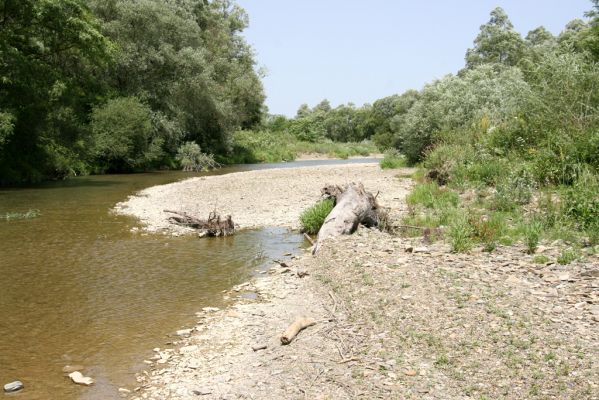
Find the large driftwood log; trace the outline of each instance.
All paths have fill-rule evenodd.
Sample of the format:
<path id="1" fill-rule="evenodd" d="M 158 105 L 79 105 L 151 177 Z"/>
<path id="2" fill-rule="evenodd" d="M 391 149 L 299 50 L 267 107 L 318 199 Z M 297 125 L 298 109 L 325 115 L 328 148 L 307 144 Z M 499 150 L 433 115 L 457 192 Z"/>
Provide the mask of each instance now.
<path id="1" fill-rule="evenodd" d="M 210 236 L 228 236 L 234 234 L 235 229 L 234 224 L 230 215 L 228 215 L 223 219 L 220 215 L 215 212 L 211 212 L 207 220 L 199 219 L 184 212 L 168 210 L 163 211 L 176 215 L 169 217 L 169 222 L 193 228 L 199 230 L 199 237 Z"/>
<path id="2" fill-rule="evenodd" d="M 357 228 L 359 224 L 370 227 L 379 225 L 379 207 L 374 196 L 365 190 L 362 183 L 351 183 L 343 188 L 333 185 L 329 185 L 322 189 L 323 195 L 336 198 L 336 204 L 332 211 L 328 215 L 319 231 L 317 239 L 313 249 L 313 255 L 318 251 L 323 241 L 330 237 L 353 233 Z"/>

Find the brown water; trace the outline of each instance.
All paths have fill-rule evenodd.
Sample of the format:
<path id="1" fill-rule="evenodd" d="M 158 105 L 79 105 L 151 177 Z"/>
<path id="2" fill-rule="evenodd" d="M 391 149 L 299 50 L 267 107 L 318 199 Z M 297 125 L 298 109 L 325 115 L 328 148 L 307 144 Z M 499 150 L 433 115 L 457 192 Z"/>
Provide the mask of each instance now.
<path id="1" fill-rule="evenodd" d="M 117 387 L 135 387 L 134 374 L 144 368 L 143 359 L 152 356 L 152 347 L 165 347 L 176 330 L 194 324 L 195 312 L 206 306 L 221 306 L 222 291 L 245 280 L 272 259 L 297 250 L 303 242 L 301 235 L 282 229 L 268 229 L 240 232 L 229 238 L 164 237 L 160 235 L 135 234 L 130 231 L 138 223 L 133 219 L 109 212 L 114 205 L 142 188 L 174 181 L 192 176 L 178 171 L 142 174 L 83 177 L 33 188 L 0 190 L 0 213 L 39 209 L 42 215 L 34 219 L 0 221 L 0 385 L 17 379 L 24 382 L 26 389 L 12 396 L 24 399 L 118 399 Z M 83 373 L 96 379 L 96 386 L 83 387 L 72 384 L 61 370 L 67 364 L 84 365 Z M 319 161 L 279 164 L 273 166 L 286 167 L 332 163 Z M 216 173 L 265 168 L 272 164 L 224 169 Z"/>

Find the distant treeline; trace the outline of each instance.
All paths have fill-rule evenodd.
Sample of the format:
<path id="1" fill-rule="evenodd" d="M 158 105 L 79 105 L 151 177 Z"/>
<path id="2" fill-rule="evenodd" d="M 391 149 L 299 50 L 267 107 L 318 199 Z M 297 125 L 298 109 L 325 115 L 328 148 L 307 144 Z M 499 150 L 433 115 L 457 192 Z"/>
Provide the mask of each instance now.
<path id="1" fill-rule="evenodd" d="M 0 0 L 0 184 L 13 184 L 87 173 L 134 171 L 163 166 L 175 167 L 177 149 L 186 142 L 196 142 L 206 152 L 225 153 L 231 149 L 231 132 L 255 125 L 262 118 L 264 94 L 251 49 L 240 34 L 247 25 L 248 17 L 242 9 L 229 0 Z"/>
<path id="2" fill-rule="evenodd" d="M 270 115 L 263 126 L 270 131 L 287 131 L 304 140 L 317 141 L 323 138 L 338 141 L 358 141 L 371 138 L 381 149 L 396 148 L 413 164 L 424 161 L 446 175 L 464 174 L 473 165 L 508 162 L 512 161 L 531 174 L 536 181 L 543 184 L 571 184 L 585 172 L 597 173 L 599 169 L 599 34 L 599 0 L 593 0 L 593 9 L 586 14 L 587 20 L 578 19 L 572 20 L 556 38 L 542 26 L 532 30 L 523 38 L 514 28 L 505 12 L 500 8 L 493 10 L 489 21 L 482 26 L 472 48 L 466 51 L 464 68 L 455 75 L 449 75 L 425 85 L 421 91 L 410 90 L 400 95 L 394 95 L 357 108 L 351 104 L 332 108 L 326 99 L 313 108 L 302 105 L 293 119 Z"/>

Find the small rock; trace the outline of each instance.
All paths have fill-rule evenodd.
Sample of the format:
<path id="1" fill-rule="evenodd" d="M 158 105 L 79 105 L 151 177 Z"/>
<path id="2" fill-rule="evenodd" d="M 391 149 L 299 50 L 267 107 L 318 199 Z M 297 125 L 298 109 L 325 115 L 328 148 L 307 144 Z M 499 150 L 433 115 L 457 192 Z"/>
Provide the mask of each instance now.
<path id="1" fill-rule="evenodd" d="M 127 394 L 131 393 L 131 390 L 124 388 L 120 388 L 119 387 L 118 392 L 122 394 Z"/>
<path id="2" fill-rule="evenodd" d="M 15 392 L 23 389 L 24 388 L 24 384 L 20 381 L 14 381 L 4 385 L 4 391 L 7 392 Z"/>
<path id="3" fill-rule="evenodd" d="M 405 248 L 405 252 L 412 253 L 414 249 L 414 248 L 410 246 L 410 247 Z"/>
<path id="4" fill-rule="evenodd" d="M 86 386 L 91 386 L 94 382 L 93 378 L 83 376 L 83 374 L 82 373 L 78 371 L 74 371 L 68 375 L 69 377 L 74 383 Z"/>
<path id="5" fill-rule="evenodd" d="M 178 336 L 185 337 L 189 337 L 191 334 L 193 330 L 194 329 L 184 329 L 176 331 L 176 335 Z"/>
<path id="6" fill-rule="evenodd" d="M 205 312 L 214 312 L 219 311 L 219 308 L 217 307 L 205 307 L 201 309 Z"/>
<path id="7" fill-rule="evenodd" d="M 198 348 L 198 346 L 196 345 L 188 345 L 190 346 L 185 346 L 180 348 L 179 351 L 181 353 L 189 353 L 197 350 Z"/>
<path id="8" fill-rule="evenodd" d="M 417 247 L 413 249 L 413 253 L 430 253 L 430 250 L 426 247 Z"/>
<path id="9" fill-rule="evenodd" d="M 406 376 L 416 376 L 418 374 L 417 371 L 413 370 L 408 370 L 404 371 L 404 373 Z"/>
<path id="10" fill-rule="evenodd" d="M 255 345 L 251 346 L 252 350 L 255 352 L 261 350 L 267 349 L 267 345 L 265 344 L 257 344 L 259 345 Z"/>
<path id="11" fill-rule="evenodd" d="M 208 395 L 212 393 L 211 391 L 206 389 L 200 388 L 201 389 L 196 389 L 192 390 L 192 394 L 193 393 L 196 395 L 201 396 Z"/>

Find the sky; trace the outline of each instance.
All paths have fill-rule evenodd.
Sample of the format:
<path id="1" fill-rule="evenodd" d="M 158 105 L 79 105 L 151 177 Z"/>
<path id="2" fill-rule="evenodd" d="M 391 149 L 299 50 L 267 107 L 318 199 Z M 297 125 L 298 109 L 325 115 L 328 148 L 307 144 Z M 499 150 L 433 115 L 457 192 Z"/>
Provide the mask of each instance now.
<path id="1" fill-rule="evenodd" d="M 409 89 L 421 89 L 424 84 L 449 73 L 455 73 L 464 66 L 464 56 L 479 31 L 480 25 L 488 22 L 490 11 L 499 5 L 507 12 L 516 30 L 525 36 L 528 31 L 541 25 L 557 35 L 571 19 L 580 18 L 593 7 L 590 0 L 427 0 L 236 0 L 249 13 L 250 25 L 243 34 L 254 49 L 258 66 L 266 69 L 267 74 L 263 81 L 270 113 L 294 116 L 300 105 L 305 102 L 312 107 L 324 99 L 328 99 L 333 107 L 351 102 L 358 106 L 394 94 L 399 94 Z"/>

